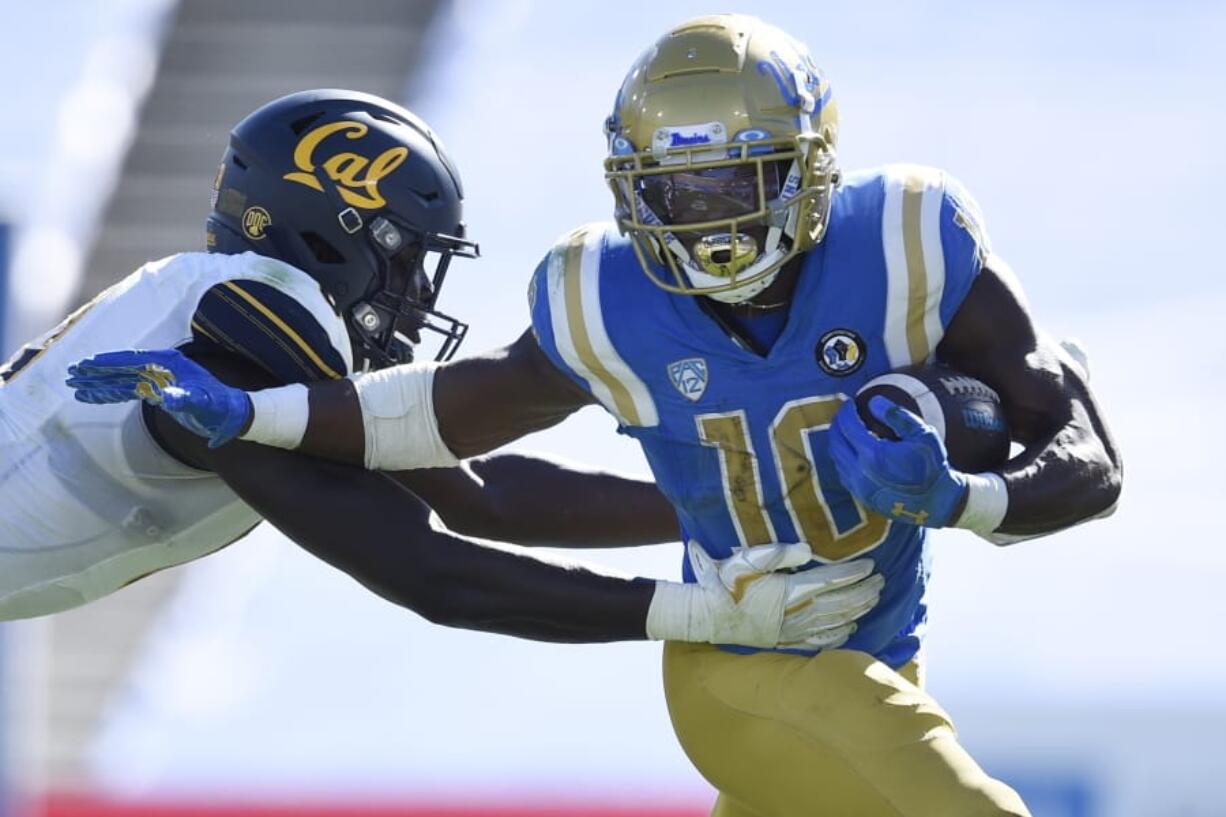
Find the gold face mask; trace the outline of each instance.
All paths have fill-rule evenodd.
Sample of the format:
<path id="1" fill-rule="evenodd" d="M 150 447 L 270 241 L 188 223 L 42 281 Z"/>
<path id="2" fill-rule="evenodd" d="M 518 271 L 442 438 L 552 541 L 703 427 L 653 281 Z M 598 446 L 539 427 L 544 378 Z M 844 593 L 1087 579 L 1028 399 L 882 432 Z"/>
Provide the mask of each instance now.
<path id="1" fill-rule="evenodd" d="M 672 292 L 706 295 L 731 302 L 743 301 L 765 288 L 787 261 L 815 245 L 824 234 L 837 175 L 834 158 L 838 116 L 828 86 L 805 49 L 780 30 L 745 15 L 722 15 L 695 19 L 668 33 L 643 55 L 628 74 L 606 127 L 610 151 L 604 174 L 615 196 L 618 225 L 631 239 L 643 269 L 656 284 Z"/>

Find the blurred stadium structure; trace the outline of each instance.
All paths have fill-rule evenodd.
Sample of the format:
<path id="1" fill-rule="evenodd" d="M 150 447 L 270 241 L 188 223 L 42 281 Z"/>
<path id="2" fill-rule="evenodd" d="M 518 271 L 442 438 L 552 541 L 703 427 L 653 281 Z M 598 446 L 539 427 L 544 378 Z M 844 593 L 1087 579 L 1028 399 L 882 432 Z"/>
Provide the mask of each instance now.
<path id="1" fill-rule="evenodd" d="M 1124 508 L 1114 519 L 1000 554 L 959 535 L 940 540 L 930 658 L 934 690 L 983 764 L 1020 787 L 1037 817 L 1224 816 L 1226 659 L 1216 647 L 1226 562 L 1193 509 L 1214 506 L 1224 445 L 1210 437 L 1196 457 L 1172 447 L 1154 391 L 1185 383 L 1184 423 L 1206 430 L 1222 393 L 1226 341 L 1215 328 L 1226 305 L 1226 287 L 1191 249 L 1213 234 L 1226 158 L 1207 138 L 1226 127 L 1213 78 L 1225 75 L 1216 44 L 1226 13 L 1210 3 L 1030 4 L 1023 10 L 977 4 L 760 3 L 753 10 L 810 42 L 834 78 L 844 117 L 844 166 L 905 160 L 948 166 L 979 196 L 998 247 L 1020 272 L 1044 321 L 1088 341 L 1098 388 L 1130 465 Z M 655 646 L 563 648 L 440 630 L 376 601 L 263 529 L 230 552 L 142 581 L 106 600 L 55 618 L 5 627 L 0 663 L 6 698 L 0 715 L 11 794 L 2 817 L 460 815 L 703 815 L 711 794 L 672 741 L 658 688 Z M 407 101 L 441 132 L 465 175 L 471 225 L 488 258 L 448 281 L 447 307 L 474 323 L 469 353 L 509 340 L 527 321 L 519 299 L 530 268 L 555 235 L 581 221 L 608 217 L 599 175 L 599 124 L 626 65 L 668 23 L 710 9 L 688 0 L 660 15 L 657 4 L 636 0 L 609 17 L 607 4 L 406 0 L 78 0 L 57 4 L 14 3 L 8 82 L 32 89 L 23 119 L 5 112 L 0 211 L 15 227 L 7 308 L 0 277 L 0 350 L 6 352 L 147 259 L 201 246 L 209 183 L 230 124 L 268 98 L 312 86 L 352 87 Z M 641 458 L 587 412 L 536 444 L 615 468 L 642 470 Z M 675 575 L 675 549 L 598 558 L 646 574 Z"/>

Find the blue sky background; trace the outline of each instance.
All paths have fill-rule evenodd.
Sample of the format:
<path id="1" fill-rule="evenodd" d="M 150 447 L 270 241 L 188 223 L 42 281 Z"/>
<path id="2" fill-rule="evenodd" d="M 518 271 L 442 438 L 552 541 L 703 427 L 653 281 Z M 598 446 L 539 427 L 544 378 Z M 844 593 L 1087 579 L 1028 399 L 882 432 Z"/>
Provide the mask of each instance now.
<path id="1" fill-rule="evenodd" d="M 1096 391 L 1126 458 L 1124 503 L 1114 518 L 1003 551 L 960 533 L 937 534 L 929 657 L 931 688 L 955 717 L 968 712 L 963 737 L 994 756 L 1026 743 L 977 713 L 1051 706 L 1221 712 L 1226 660 L 1218 646 L 1226 557 L 1214 529 L 1225 446 L 1215 430 L 1226 381 L 1226 283 L 1221 256 L 1226 61 L 1220 54 L 1226 7 L 1212 3 L 760 2 L 752 10 L 807 42 L 833 84 L 842 116 L 840 163 L 850 169 L 904 160 L 944 167 L 979 199 L 996 250 L 1017 269 L 1039 322 L 1055 335 L 1077 335 L 1089 349 Z M 673 742 L 660 694 L 656 645 L 564 648 L 441 630 L 376 600 L 267 532 L 192 568 L 184 592 L 158 629 L 97 744 L 95 769 L 101 780 L 128 791 L 253 787 L 485 793 L 587 788 L 611 798 L 705 798 L 707 790 Z M 711 8 L 695 2 L 562 3 L 469 0 L 457 3 L 433 35 L 425 74 L 408 90 L 410 104 L 442 134 L 465 179 L 470 234 L 482 244 L 483 261 L 453 268 L 440 306 L 472 322 L 469 353 L 511 341 L 527 324 L 524 292 L 530 272 L 556 236 L 578 224 L 610 217 L 611 199 L 603 183 L 601 124 L 632 59 L 669 25 Z M 44 133 L 56 122 L 54 89 L 72 80 L 73 51 L 84 47 L 104 3 L 19 5 L 0 62 L 16 97 L 0 130 L 0 208 L 18 216 L 54 146 Z M 598 409 L 589 409 L 522 445 L 629 472 L 646 472 L 641 456 Z M 673 546 L 591 557 L 643 575 L 677 576 L 680 550 Z M 57 24 L 71 47 L 30 82 L 35 30 Z"/>

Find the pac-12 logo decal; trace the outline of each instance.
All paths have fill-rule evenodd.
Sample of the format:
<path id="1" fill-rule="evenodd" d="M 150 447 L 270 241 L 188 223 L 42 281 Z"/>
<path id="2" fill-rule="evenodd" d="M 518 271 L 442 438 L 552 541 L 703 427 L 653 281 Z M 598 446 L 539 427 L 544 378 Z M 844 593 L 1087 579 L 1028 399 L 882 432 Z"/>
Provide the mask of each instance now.
<path id="1" fill-rule="evenodd" d="M 242 227 L 245 234 L 253 240 L 259 240 L 264 238 L 267 227 L 272 223 L 271 216 L 265 208 L 258 206 L 253 206 L 246 209 L 242 217 Z"/>
<path id="2" fill-rule="evenodd" d="M 708 382 L 708 365 L 704 358 L 688 358 L 671 362 L 667 368 L 670 379 L 679 392 L 690 401 L 696 402 L 702 397 Z"/>
<path id="3" fill-rule="evenodd" d="M 822 336 L 815 351 L 819 367 L 829 375 L 840 377 L 850 375 L 861 367 L 865 358 L 865 343 L 854 331 L 846 329 L 835 329 Z"/>

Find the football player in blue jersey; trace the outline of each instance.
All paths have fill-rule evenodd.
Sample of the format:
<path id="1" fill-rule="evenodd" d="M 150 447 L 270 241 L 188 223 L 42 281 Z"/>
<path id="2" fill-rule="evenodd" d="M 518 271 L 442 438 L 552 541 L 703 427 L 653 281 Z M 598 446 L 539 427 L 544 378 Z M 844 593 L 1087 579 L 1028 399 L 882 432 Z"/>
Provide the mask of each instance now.
<path id="1" fill-rule="evenodd" d="M 670 642 L 664 650 L 664 684 L 675 731 L 696 767 L 719 790 L 716 817 L 782 817 L 786 815 L 1027 815 L 1015 791 L 985 774 L 960 745 L 947 715 L 924 690 L 920 647 L 925 626 L 929 528 L 962 527 L 1002 544 L 1055 532 L 1112 511 L 1123 481 L 1120 457 L 1078 362 L 1036 328 L 1015 276 L 991 250 L 978 206 L 960 183 L 937 169 L 901 165 L 843 174 L 836 163 L 838 120 L 830 86 L 805 48 L 784 32 L 746 15 L 721 15 L 690 20 L 659 38 L 631 67 L 605 125 L 609 148 L 604 170 L 615 200 L 615 223 L 583 226 L 565 235 L 538 266 L 530 288 L 532 328 L 507 349 L 445 365 L 404 366 L 295 391 L 238 394 L 212 379 L 198 379 L 179 358 L 122 352 L 85 364 L 122 399 L 176 380 L 174 413 L 222 447 L 237 436 L 377 469 L 448 465 L 557 422 L 584 405 L 601 403 L 639 442 L 692 547 L 683 569 L 688 580 L 701 573 L 704 561 L 782 542 L 804 543 L 816 564 L 831 565 L 870 556 L 886 583 L 879 602 L 840 649 L 745 650 Z M 889 441 L 869 433 L 849 398 L 869 379 L 899 367 L 938 359 L 996 388 L 1020 452 L 997 472 L 963 473 L 951 466 L 936 430 L 885 399 L 869 407 L 898 437 Z M 306 417 L 284 436 L 260 431 L 270 416 Z M 675 627 L 670 607 L 651 605 L 646 625 Z"/>

